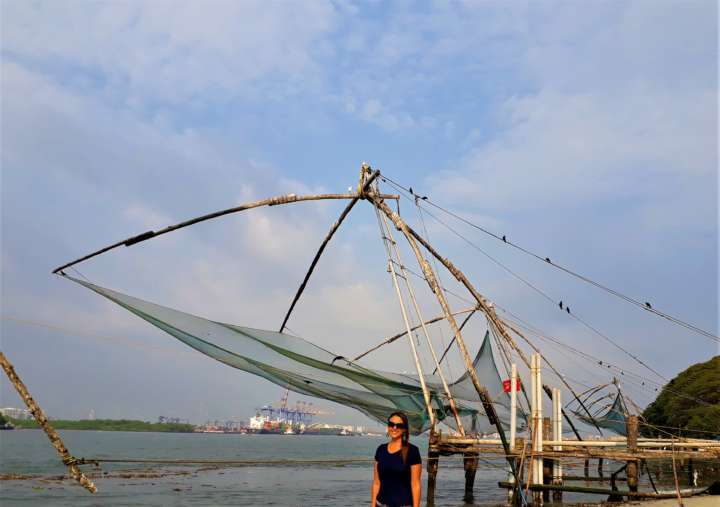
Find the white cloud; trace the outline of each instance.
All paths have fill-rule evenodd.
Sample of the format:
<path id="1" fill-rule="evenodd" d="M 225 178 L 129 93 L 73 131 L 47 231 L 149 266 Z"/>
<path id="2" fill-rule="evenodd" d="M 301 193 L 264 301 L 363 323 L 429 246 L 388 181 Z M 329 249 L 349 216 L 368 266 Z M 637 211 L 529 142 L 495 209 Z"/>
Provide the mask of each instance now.
<path id="1" fill-rule="evenodd" d="M 233 2 L 216 0 L 202 3 L 161 1 L 151 2 L 108 2 L 61 5 L 55 2 L 7 2 L 3 10 L 3 50 L 12 58 L 40 66 L 49 72 L 58 71 L 62 79 L 72 82 L 77 78 L 61 70 L 61 66 L 71 66 L 73 74 L 84 76 L 107 94 L 126 102 L 150 100 L 172 103 L 221 96 L 227 100 L 244 92 L 246 84 L 267 77 L 279 76 L 311 82 L 317 66 L 314 55 L 316 41 L 333 27 L 336 14 L 333 5 L 327 2 L 287 3 L 253 1 Z"/>

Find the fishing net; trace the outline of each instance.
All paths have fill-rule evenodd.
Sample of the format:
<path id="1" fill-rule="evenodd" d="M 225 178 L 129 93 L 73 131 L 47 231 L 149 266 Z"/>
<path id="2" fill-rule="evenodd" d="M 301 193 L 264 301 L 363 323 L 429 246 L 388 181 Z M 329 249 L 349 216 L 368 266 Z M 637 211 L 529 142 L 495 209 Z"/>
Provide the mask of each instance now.
<path id="1" fill-rule="evenodd" d="M 380 371 L 367 368 L 295 336 L 271 331 L 216 322 L 136 298 L 68 276 L 68 278 L 105 297 L 200 352 L 230 366 L 261 377 L 297 393 L 325 399 L 355 408 L 375 420 L 384 423 L 391 411 L 402 410 L 408 413 L 412 434 L 420 434 L 429 428 L 430 422 L 418 376 Z M 466 372 L 449 386 L 466 433 L 486 433 L 495 431 L 495 426 L 490 424 L 469 376 Z M 474 367 L 480 381 L 488 390 L 498 416 L 504 426 L 509 428 L 509 395 L 504 392 L 501 379 L 493 357 L 489 338 L 487 334 L 474 361 Z M 425 376 L 431 395 L 431 405 L 437 419 L 456 430 L 456 423 L 440 381 L 436 376 Z M 521 413 L 518 418 L 519 423 L 525 419 Z"/>
<path id="2" fill-rule="evenodd" d="M 572 411 L 578 418 L 587 423 L 599 426 L 601 428 L 609 430 L 619 435 L 627 436 L 626 425 L 628 410 L 622 395 L 619 391 L 615 397 L 613 402 L 607 407 L 602 408 L 590 418 L 587 413 L 582 412 L 578 409 Z"/>

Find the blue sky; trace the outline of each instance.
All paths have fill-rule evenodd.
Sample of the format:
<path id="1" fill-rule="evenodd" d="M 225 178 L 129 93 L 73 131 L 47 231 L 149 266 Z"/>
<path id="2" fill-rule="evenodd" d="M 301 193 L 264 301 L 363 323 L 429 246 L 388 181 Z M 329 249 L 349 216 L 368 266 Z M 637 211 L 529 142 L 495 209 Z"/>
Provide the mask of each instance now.
<path id="1" fill-rule="evenodd" d="M 715 2 L 221 2 L 4 2 L 2 9 L 2 347 L 46 410 L 53 416 L 82 417 L 92 408 L 99 417 L 179 415 L 196 420 L 251 416 L 255 406 L 281 398 L 282 389 L 203 357 L 93 295 L 49 274 L 53 267 L 119 239 L 241 202 L 288 192 L 346 191 L 363 160 L 475 222 L 619 290 L 717 334 L 718 325 L 718 165 L 717 6 Z M 102 257 L 78 267 L 92 282 L 218 320 L 276 329 L 318 243 L 342 207 L 342 203 L 298 205 L 229 217 Z M 370 208 L 361 205 L 332 244 L 289 326 L 298 334 L 339 353 L 356 354 L 402 327 Z M 667 377 L 718 353 L 717 343 L 675 327 L 564 276 L 468 228 L 453 224 L 485 251 L 536 284 Z M 658 380 L 611 345 L 581 327 L 436 223 L 428 221 L 431 240 L 469 274 L 484 295 L 575 347 Z M 547 349 L 579 382 L 600 383 L 612 374 Z M 409 370 L 407 344 L 397 344 L 370 363 L 383 368 Z M 641 405 L 651 401 L 654 391 L 632 383 L 626 387 Z M 363 419 L 345 408 L 317 400 L 342 421 Z M 3 382 L 2 405 L 17 405 L 20 401 Z M 484 328 L 479 321 L 466 340 L 477 348 Z M 417 212 L 405 201 L 402 211 L 413 226 L 418 224 Z M 438 312 L 426 297 L 428 315 Z"/>

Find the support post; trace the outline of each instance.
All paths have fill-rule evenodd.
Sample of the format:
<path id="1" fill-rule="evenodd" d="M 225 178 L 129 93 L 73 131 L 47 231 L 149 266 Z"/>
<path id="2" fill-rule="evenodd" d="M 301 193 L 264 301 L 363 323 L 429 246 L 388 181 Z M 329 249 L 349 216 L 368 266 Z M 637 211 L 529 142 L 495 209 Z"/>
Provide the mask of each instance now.
<path id="1" fill-rule="evenodd" d="M 439 439 L 439 435 L 436 431 L 432 430 L 430 431 L 429 440 L 428 455 L 426 469 L 427 467 L 427 506 L 430 507 L 434 506 L 434 500 L 435 494 L 437 473 L 439 465 L 439 453 L 437 447 Z"/>
<path id="2" fill-rule="evenodd" d="M 509 446 L 514 453 L 516 447 L 515 439 L 516 441 L 517 417 L 517 367 L 514 362 L 511 366 L 511 395 L 510 393 L 511 401 L 510 424 L 510 433 Z"/>
<path id="3" fill-rule="evenodd" d="M 553 460 L 547 458 L 543 458 L 542 463 L 543 471 L 542 480 L 542 484 L 550 484 L 552 479 L 552 474 Z M 542 420 L 542 429 L 543 427 L 542 436 L 543 440 L 550 440 L 552 432 L 552 421 L 550 417 L 544 417 Z M 542 493 L 543 498 L 543 502 L 550 502 L 550 491 L 545 489 Z"/>
<path id="4" fill-rule="evenodd" d="M 627 418 L 626 426 L 627 438 L 627 448 L 629 453 L 636 453 L 638 449 L 638 416 L 632 415 Z M 638 463 L 636 459 L 628 460 L 626 469 L 628 488 L 630 492 L 638 492 Z"/>
<path id="5" fill-rule="evenodd" d="M 474 487 L 474 483 L 478 462 L 478 452 L 466 452 L 463 459 L 464 463 L 465 479 L 465 484 L 464 501 L 467 503 L 472 503 L 474 499 L 473 489 Z"/>
<path id="6" fill-rule="evenodd" d="M 533 456 L 531 465 L 532 473 L 532 484 L 543 484 L 543 460 L 541 456 L 543 448 L 543 431 L 541 386 L 540 359 L 539 354 L 533 353 L 531 357 L 531 403 L 533 439 L 532 450 L 533 448 Z M 543 500 L 541 491 L 533 491 L 533 495 L 534 503 L 540 505 Z"/>
<path id="7" fill-rule="evenodd" d="M 71 455 L 58 434 L 50 424 L 46 416 L 41 408 L 31 396 L 27 388 L 17 374 L 12 365 L 5 356 L 4 353 L 0 352 L 0 364 L 5 371 L 10 381 L 13 385 L 39 425 L 46 433 L 51 443 L 61 457 L 64 464 L 68 467 L 70 476 L 86 489 L 92 493 L 96 493 L 97 489 L 93 482 L 89 480 L 79 468 L 76 463 L 75 458 Z"/>
<path id="8" fill-rule="evenodd" d="M 563 419 L 562 410 L 562 397 L 560 388 L 556 388 L 552 390 L 553 412 L 553 441 L 562 442 L 562 423 Z M 560 458 L 553 461 L 553 478 L 552 483 L 555 485 L 562 485 L 563 481 L 562 476 L 562 462 Z M 555 490 L 553 493 L 553 503 L 562 503 L 562 490 Z M 562 451 L 562 445 L 553 446 L 555 451 Z"/>

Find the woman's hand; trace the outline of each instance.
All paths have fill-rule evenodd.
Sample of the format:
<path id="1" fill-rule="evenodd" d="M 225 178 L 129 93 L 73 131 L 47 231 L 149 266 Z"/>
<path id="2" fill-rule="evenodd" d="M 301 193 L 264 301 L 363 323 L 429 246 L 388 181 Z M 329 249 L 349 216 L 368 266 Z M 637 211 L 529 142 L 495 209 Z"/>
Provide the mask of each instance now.
<path id="1" fill-rule="evenodd" d="M 421 484 L 422 464 L 416 464 L 411 466 L 411 486 L 413 501 L 413 507 L 420 507 L 421 497 Z"/>
<path id="2" fill-rule="evenodd" d="M 378 473 L 378 464 L 379 463 L 375 462 L 374 467 L 374 473 L 371 491 L 371 507 L 376 507 L 377 500 L 377 496 L 379 492 L 380 486 L 380 481 Z"/>

